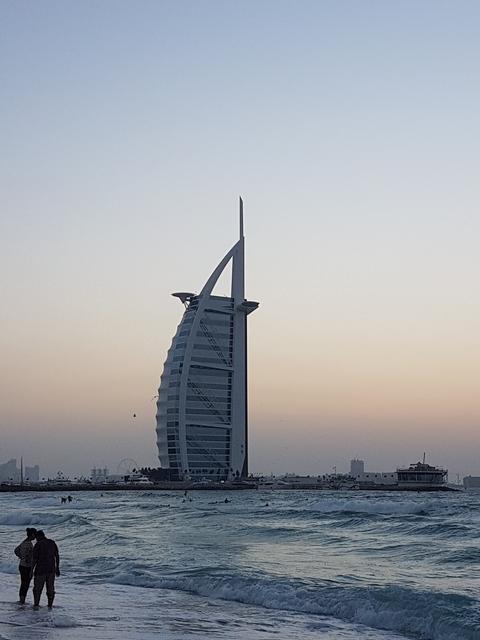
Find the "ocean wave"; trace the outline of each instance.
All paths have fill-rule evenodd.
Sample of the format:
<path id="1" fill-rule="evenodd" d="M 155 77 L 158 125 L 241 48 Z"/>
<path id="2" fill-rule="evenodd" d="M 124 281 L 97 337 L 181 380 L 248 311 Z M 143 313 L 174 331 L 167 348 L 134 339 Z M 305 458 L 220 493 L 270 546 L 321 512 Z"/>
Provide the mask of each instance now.
<path id="1" fill-rule="evenodd" d="M 371 500 L 366 499 L 364 500 L 331 500 L 313 503 L 310 507 L 311 511 L 329 513 L 338 512 L 375 514 L 384 515 L 393 515 L 398 514 L 402 515 L 409 514 L 422 515 L 427 513 L 429 506 L 427 503 L 420 503 L 412 501 L 390 501 L 392 502 Z"/>
<path id="2" fill-rule="evenodd" d="M 10 561 L 0 561 L 0 573 L 9 574 L 17 574 L 18 572 L 18 560 L 12 560 Z"/>
<path id="3" fill-rule="evenodd" d="M 452 563 L 462 565 L 467 567 L 473 564 L 480 564 L 480 549 L 476 547 L 470 547 L 463 549 L 457 549 L 447 554 L 441 553 L 439 563 Z"/>
<path id="4" fill-rule="evenodd" d="M 54 496 L 50 495 L 31 498 L 23 501 L 22 508 L 28 508 L 29 505 L 32 509 L 47 508 L 54 508 L 64 510 L 98 510 L 113 509 L 119 507 L 123 507 L 124 503 L 113 500 L 109 497 L 87 498 L 79 498 L 74 496 L 71 502 L 62 503 L 61 498 L 67 496 Z"/>
<path id="5" fill-rule="evenodd" d="M 469 526 L 465 524 L 450 522 L 433 522 L 435 523 L 424 524 L 420 526 L 413 527 L 409 532 L 412 533 L 423 535 L 430 537 L 461 537 L 462 539 L 469 534 L 470 530 Z"/>
<path id="6" fill-rule="evenodd" d="M 44 525 L 55 525 L 64 523 L 72 519 L 72 514 L 65 514 L 63 515 L 51 513 L 36 513 L 14 512 L 7 515 L 0 516 L 0 525 L 7 526 L 21 526 Z"/>
<path id="7" fill-rule="evenodd" d="M 306 583 L 240 577 L 212 576 L 156 577 L 148 573 L 129 573 L 123 572 L 111 577 L 109 581 L 117 584 L 184 591 L 209 598 L 228 600 L 270 609 L 291 611 L 328 616 L 382 630 L 400 633 L 424 640 L 478 640 L 480 636 L 480 614 L 476 608 L 476 601 L 465 596 L 420 591 L 397 586 L 375 587 L 314 586 Z"/>

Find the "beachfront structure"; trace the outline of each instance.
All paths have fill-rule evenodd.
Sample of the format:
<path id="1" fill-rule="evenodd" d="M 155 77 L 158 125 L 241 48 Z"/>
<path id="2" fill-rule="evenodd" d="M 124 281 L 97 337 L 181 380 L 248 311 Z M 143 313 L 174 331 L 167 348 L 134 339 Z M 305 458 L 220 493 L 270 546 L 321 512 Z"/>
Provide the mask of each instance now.
<path id="1" fill-rule="evenodd" d="M 385 485 L 389 484 L 390 485 L 397 484 L 398 480 L 397 472 L 379 472 L 365 471 L 364 461 L 360 459 L 353 459 L 350 463 L 350 476 L 355 479 L 359 483 Z"/>
<path id="2" fill-rule="evenodd" d="M 240 198 L 240 237 L 212 273 L 199 294 L 182 292 L 172 294 L 184 304 L 185 310 L 167 355 L 160 383 L 157 404 L 157 444 L 161 467 L 171 469 L 171 478 L 225 480 L 246 477 L 248 472 L 247 343 L 247 315 L 258 307 L 258 302 L 246 301 L 244 289 L 244 254 L 243 203 Z M 214 286 L 231 261 L 231 293 L 230 297 L 213 295 Z"/>
<path id="3" fill-rule="evenodd" d="M 412 464 L 407 468 L 397 469 L 398 481 L 398 486 L 404 488 L 414 487 L 417 488 L 430 488 L 441 487 L 446 484 L 448 475 L 448 470 L 430 465 L 425 463 L 425 453 L 424 455 L 423 462 L 419 462 Z"/>

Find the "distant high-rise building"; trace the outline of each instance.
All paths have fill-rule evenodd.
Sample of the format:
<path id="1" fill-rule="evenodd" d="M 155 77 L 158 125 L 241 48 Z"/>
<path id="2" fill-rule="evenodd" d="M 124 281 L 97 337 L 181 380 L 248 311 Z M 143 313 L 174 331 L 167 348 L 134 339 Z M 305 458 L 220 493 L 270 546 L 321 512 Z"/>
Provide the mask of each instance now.
<path id="1" fill-rule="evenodd" d="M 20 482 L 21 476 L 20 470 L 17 467 L 17 459 L 11 459 L 5 463 L 0 465 L 0 482 Z"/>
<path id="2" fill-rule="evenodd" d="M 463 486 L 468 489 L 469 488 L 473 488 L 477 489 L 480 488 L 480 477 L 471 476 L 467 476 L 463 478 Z"/>
<path id="3" fill-rule="evenodd" d="M 17 459 L 11 459 L 7 462 L 3 464 L 0 464 L 0 482 L 4 482 L 19 483 L 23 480 L 27 482 L 32 482 L 36 483 L 39 482 L 39 466 L 37 465 L 30 467 L 25 467 L 23 471 L 23 478 L 22 475 L 23 457 L 21 463 L 21 468 L 17 468 Z"/>
<path id="4" fill-rule="evenodd" d="M 157 406 L 157 443 L 161 467 L 170 469 L 172 478 L 198 478 L 207 477 L 216 480 L 248 476 L 247 381 L 247 315 L 258 307 L 258 303 L 245 300 L 244 290 L 244 255 L 243 204 L 240 198 L 240 238 L 220 262 L 208 279 L 200 293 L 174 293 L 186 307 L 169 350 L 161 378 Z M 213 295 L 214 286 L 231 260 L 232 264 L 231 293 L 229 297 Z"/>
<path id="5" fill-rule="evenodd" d="M 109 475 L 109 469 L 105 467 L 103 468 L 98 468 L 94 467 L 91 471 L 91 480 L 93 484 L 102 484 L 106 482 Z"/>
<path id="6" fill-rule="evenodd" d="M 39 473 L 39 465 L 35 465 L 31 467 L 27 466 L 25 467 L 24 476 L 24 480 L 27 482 L 34 483 L 38 483 L 40 474 Z"/>
<path id="7" fill-rule="evenodd" d="M 350 475 L 354 477 L 361 476 L 364 472 L 364 461 L 360 459 L 352 459 L 350 463 Z"/>

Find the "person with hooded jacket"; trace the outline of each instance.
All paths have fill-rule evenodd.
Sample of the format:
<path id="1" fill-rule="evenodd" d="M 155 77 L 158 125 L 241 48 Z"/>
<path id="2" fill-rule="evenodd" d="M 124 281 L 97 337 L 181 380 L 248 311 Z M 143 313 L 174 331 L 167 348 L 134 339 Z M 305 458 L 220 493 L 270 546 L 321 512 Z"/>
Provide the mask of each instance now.
<path id="1" fill-rule="evenodd" d="M 21 583 L 19 593 L 19 603 L 24 605 L 32 577 L 33 551 L 33 542 L 36 536 L 36 528 L 27 528 L 26 531 L 27 536 L 14 550 L 15 555 L 19 558 L 19 571 L 21 579 Z"/>
<path id="2" fill-rule="evenodd" d="M 36 534 L 37 542 L 33 551 L 33 563 L 32 570 L 34 577 L 34 585 L 33 589 L 34 601 L 34 608 L 38 609 L 42 592 L 45 585 L 47 594 L 48 608 L 52 609 L 55 593 L 54 585 L 56 576 L 60 576 L 59 563 L 59 553 L 57 545 L 53 540 L 46 538 L 45 533 L 40 529 Z"/>

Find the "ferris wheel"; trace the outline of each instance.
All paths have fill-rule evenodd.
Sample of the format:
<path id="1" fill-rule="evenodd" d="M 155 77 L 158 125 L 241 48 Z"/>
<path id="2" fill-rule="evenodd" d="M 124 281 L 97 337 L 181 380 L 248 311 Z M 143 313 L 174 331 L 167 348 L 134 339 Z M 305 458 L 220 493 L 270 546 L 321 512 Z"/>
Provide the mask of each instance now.
<path id="1" fill-rule="evenodd" d="M 134 471 L 138 469 L 138 464 L 134 459 L 130 458 L 124 458 L 118 463 L 117 468 L 117 473 L 122 476 L 129 475 Z"/>

